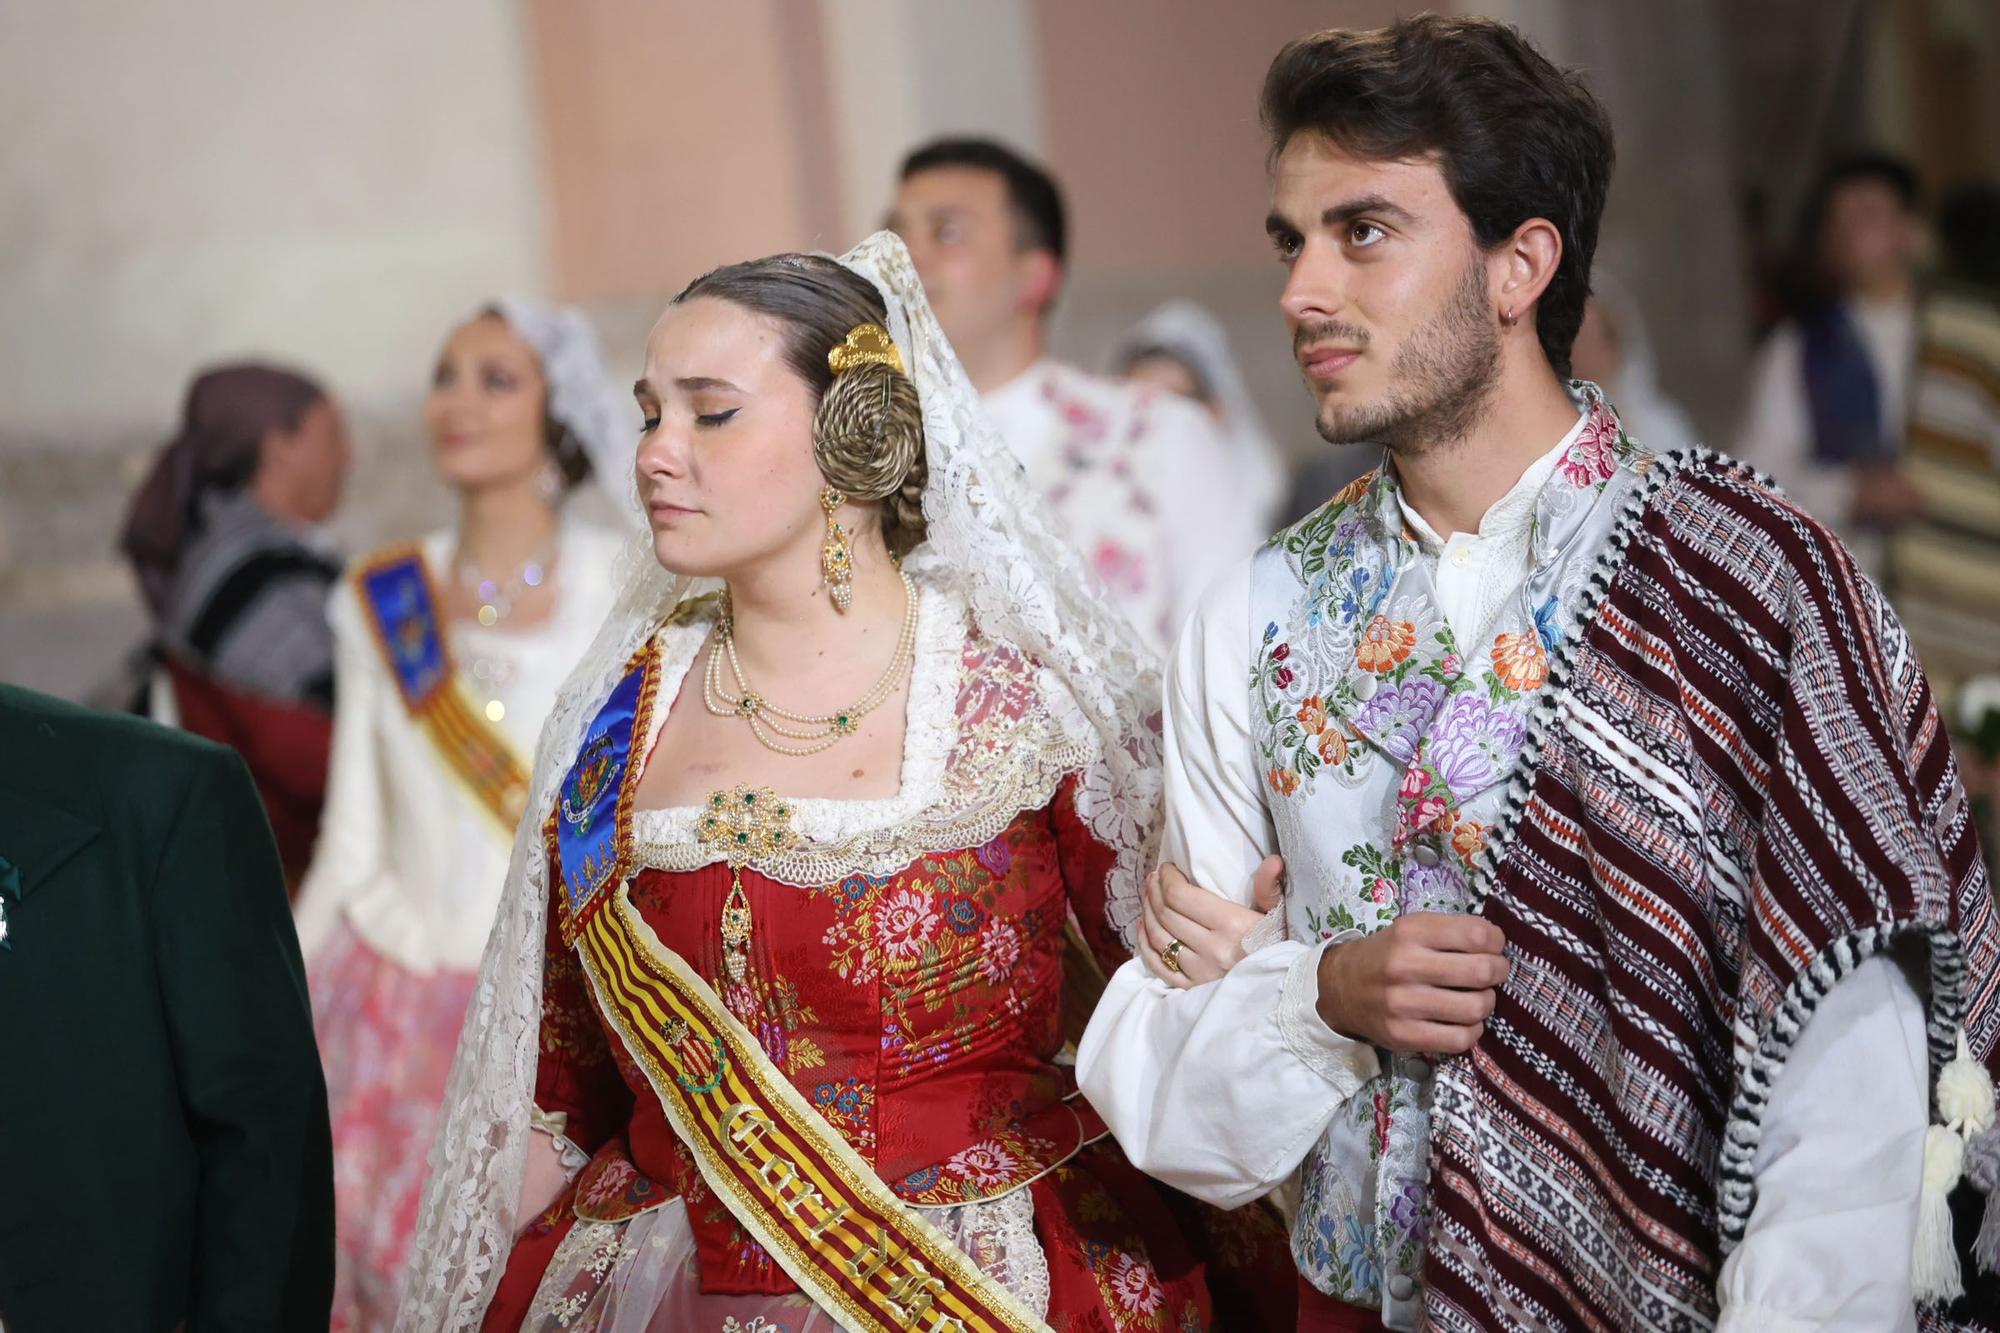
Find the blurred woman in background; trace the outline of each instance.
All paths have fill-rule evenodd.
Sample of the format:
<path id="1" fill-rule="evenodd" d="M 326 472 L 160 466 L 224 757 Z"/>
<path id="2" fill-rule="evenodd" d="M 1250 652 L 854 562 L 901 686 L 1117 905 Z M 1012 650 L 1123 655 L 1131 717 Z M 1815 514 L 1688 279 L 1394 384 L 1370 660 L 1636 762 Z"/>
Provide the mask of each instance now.
<path id="1" fill-rule="evenodd" d="M 334 592 L 331 607 L 338 700 L 324 834 L 296 907 L 332 1112 L 338 1242 L 333 1329 L 372 1330 L 389 1326 L 447 1071 L 505 874 L 509 844 L 524 803 L 528 755 L 559 686 L 609 609 L 615 536 L 563 518 L 565 496 L 595 471 L 623 482 L 630 474 L 630 433 L 588 327 L 579 314 L 508 302 L 482 312 L 453 331 L 439 356 L 423 415 L 439 475 L 456 493 L 459 517 L 452 528 L 363 558 Z"/>
<path id="2" fill-rule="evenodd" d="M 198 375 L 189 388 L 180 427 L 134 498 L 121 539 L 152 621 L 151 678 L 143 712 L 239 750 L 252 772 L 273 828 L 289 883 L 295 886 L 313 851 L 325 786 L 333 693 L 333 642 L 325 606 L 340 565 L 320 548 L 312 534 L 337 508 L 351 454 L 342 415 L 320 384 L 295 371 L 241 362 Z"/>
<path id="3" fill-rule="evenodd" d="M 1217 423 L 1228 448 L 1227 467 L 1239 490 L 1245 528 L 1254 529 L 1253 544 L 1275 528 L 1290 480 L 1284 456 L 1267 429 L 1232 354 L 1224 327 L 1209 311 L 1187 300 L 1165 303 L 1128 331 L 1113 350 L 1112 373 L 1180 395 L 1206 408 Z"/>

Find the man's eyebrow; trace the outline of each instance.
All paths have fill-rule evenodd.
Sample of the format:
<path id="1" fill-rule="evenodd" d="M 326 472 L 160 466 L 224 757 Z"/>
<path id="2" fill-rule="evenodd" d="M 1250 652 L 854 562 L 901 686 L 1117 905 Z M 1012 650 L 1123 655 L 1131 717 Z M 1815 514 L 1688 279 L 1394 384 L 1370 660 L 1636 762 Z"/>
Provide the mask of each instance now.
<path id="1" fill-rule="evenodd" d="M 1369 194 L 1345 200 L 1323 210 L 1319 219 L 1320 225 L 1330 231 L 1361 217 L 1375 216 L 1405 224 L 1416 221 L 1415 216 L 1383 195 Z M 1265 231 L 1271 236 L 1294 235 L 1301 230 L 1293 221 L 1282 213 L 1274 210 L 1265 219 Z"/>
<path id="2" fill-rule="evenodd" d="M 1333 228 L 1360 217 L 1374 215 L 1405 223 L 1415 221 L 1414 215 L 1380 194 L 1369 194 L 1347 200 L 1329 207 L 1322 212 L 1320 221 L 1324 227 Z"/>

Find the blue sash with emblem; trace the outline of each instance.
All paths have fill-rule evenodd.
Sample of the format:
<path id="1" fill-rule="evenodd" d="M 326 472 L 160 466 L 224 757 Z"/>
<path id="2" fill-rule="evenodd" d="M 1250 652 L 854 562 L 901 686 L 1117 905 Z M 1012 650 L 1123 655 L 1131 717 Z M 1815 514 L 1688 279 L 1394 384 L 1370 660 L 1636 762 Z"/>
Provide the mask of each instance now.
<path id="1" fill-rule="evenodd" d="M 360 601 L 367 613 L 385 662 L 410 714 L 479 803 L 510 836 L 525 808 L 529 786 L 528 769 L 508 739 L 474 707 L 458 685 L 457 672 L 443 633 L 441 604 L 420 548 L 409 545 L 390 549 L 366 561 L 351 575 Z"/>
<path id="2" fill-rule="evenodd" d="M 582 737 L 576 757 L 561 784 L 548 822 L 552 859 L 561 876 L 561 931 L 565 944 L 572 947 L 589 919 L 630 871 L 632 800 L 641 766 L 634 762 L 634 749 L 648 735 L 658 680 L 657 641 L 650 641 L 633 658 Z"/>

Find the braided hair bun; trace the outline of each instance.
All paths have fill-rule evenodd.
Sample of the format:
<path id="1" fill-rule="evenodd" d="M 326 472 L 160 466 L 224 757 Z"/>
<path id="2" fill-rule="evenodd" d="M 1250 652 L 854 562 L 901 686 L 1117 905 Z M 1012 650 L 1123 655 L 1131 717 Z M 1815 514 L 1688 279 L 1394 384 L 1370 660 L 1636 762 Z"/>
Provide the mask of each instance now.
<path id="1" fill-rule="evenodd" d="M 884 364 L 865 364 L 838 374 L 822 397 L 814 422 L 814 455 L 819 468 L 829 484 L 856 501 L 884 501 L 883 536 L 890 551 L 899 558 L 920 543 L 926 535 L 922 499 L 927 479 L 923 421 L 916 388 L 906 375 Z"/>

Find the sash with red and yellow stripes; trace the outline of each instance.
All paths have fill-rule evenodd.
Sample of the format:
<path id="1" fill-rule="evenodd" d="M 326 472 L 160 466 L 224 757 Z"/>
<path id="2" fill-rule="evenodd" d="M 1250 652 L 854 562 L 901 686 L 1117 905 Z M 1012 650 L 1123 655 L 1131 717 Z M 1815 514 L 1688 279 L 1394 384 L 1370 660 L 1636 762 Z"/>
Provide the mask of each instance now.
<path id="1" fill-rule="evenodd" d="M 463 691 L 442 631 L 441 606 L 419 547 L 408 545 L 387 550 L 363 563 L 352 576 L 380 648 L 410 714 L 478 802 L 510 837 L 526 806 L 530 777 L 522 760 L 507 738 L 471 705 Z"/>
<path id="2" fill-rule="evenodd" d="M 589 730 L 547 826 L 547 849 L 564 884 L 558 907 L 562 937 L 577 948 L 600 1008 L 645 1073 L 675 1133 L 691 1148 L 709 1188 L 809 1297 L 856 1333 L 1049 1333 L 1049 1329 L 951 1242 L 909 1208 L 793 1086 L 702 977 L 662 942 L 633 905 L 629 896 L 631 795 L 640 767 L 631 757 L 644 746 L 657 676 L 656 653 L 641 649 Z M 573 860 L 589 869 L 573 871 L 561 863 Z"/>

